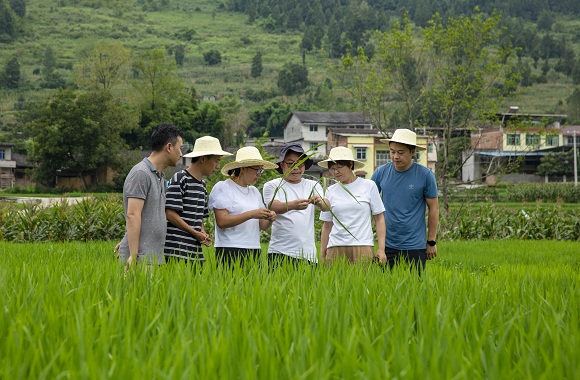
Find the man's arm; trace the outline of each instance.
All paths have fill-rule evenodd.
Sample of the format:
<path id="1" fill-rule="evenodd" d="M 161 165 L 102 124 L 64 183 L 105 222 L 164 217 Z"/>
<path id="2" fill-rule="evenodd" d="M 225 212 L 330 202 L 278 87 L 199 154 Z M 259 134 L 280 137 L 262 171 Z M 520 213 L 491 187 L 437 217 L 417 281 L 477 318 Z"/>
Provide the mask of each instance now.
<path id="1" fill-rule="evenodd" d="M 427 198 L 426 202 L 428 209 L 428 229 L 427 240 L 436 240 L 438 228 L 439 210 L 438 202 L 438 198 Z M 427 251 L 427 259 L 434 259 L 437 255 L 437 246 L 432 246 L 426 245 Z"/>
<path id="2" fill-rule="evenodd" d="M 139 248 L 140 233 L 142 220 L 141 218 L 144 205 L 144 199 L 136 198 L 128 198 L 127 215 L 126 225 L 128 242 L 130 255 L 126 264 L 130 265 L 137 260 L 137 256 Z"/>
<path id="3" fill-rule="evenodd" d="M 209 236 L 204 232 L 203 223 L 202 226 L 202 230 L 200 231 L 195 230 L 194 228 L 184 221 L 181 217 L 175 210 L 166 208 L 165 212 L 167 220 L 174 226 L 190 234 L 196 238 L 200 243 L 204 242 Z"/>

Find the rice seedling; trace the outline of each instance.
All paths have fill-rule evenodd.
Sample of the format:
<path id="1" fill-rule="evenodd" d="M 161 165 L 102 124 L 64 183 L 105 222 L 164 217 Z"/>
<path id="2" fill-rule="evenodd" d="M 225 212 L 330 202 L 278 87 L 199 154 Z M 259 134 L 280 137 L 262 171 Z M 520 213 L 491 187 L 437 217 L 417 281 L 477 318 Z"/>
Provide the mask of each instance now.
<path id="1" fill-rule="evenodd" d="M 207 249 L 207 262 L 202 268 L 183 265 L 137 268 L 123 281 L 122 264 L 114 259 L 111 242 L 22 244 L 0 242 L 0 358 L 0 378 L 223 378 L 290 379 L 381 378 L 577 378 L 580 373 L 579 355 L 580 242 L 519 241 L 448 241 L 440 243 L 440 258 L 430 262 L 421 279 L 404 267 L 387 273 L 379 266 L 349 265 L 283 267 L 273 269 L 259 263 L 225 270 L 217 266 L 211 249 Z"/>

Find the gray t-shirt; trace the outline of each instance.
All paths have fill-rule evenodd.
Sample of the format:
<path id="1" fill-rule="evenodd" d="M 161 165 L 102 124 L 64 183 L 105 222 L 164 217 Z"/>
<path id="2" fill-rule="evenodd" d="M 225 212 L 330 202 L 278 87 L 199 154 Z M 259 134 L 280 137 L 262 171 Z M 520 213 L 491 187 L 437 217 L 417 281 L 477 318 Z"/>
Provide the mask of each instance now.
<path id="1" fill-rule="evenodd" d="M 142 212 L 141 227 L 139 240 L 138 261 L 142 262 L 164 264 L 163 251 L 166 232 L 165 199 L 165 179 L 163 173 L 159 173 L 146 157 L 141 162 L 134 166 L 129 173 L 126 178 L 123 189 L 123 197 L 125 218 L 127 218 L 128 199 L 133 197 L 145 200 Z M 122 239 L 119 251 L 119 257 L 124 264 L 130 255 L 127 235 L 127 231 Z"/>

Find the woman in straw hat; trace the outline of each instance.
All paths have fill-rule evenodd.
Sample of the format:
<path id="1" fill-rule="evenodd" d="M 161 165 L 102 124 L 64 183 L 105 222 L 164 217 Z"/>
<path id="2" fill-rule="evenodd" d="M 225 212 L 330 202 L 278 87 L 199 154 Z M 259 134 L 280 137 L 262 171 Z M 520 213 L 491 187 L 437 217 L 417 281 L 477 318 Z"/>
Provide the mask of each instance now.
<path id="1" fill-rule="evenodd" d="M 220 169 L 220 161 L 223 156 L 228 156 L 232 154 L 222 150 L 220 142 L 216 137 L 204 136 L 196 139 L 193 151 L 182 157 L 191 158 L 191 163 L 189 167 L 174 174 L 169 183 L 166 193 L 165 211 L 167 220 L 167 231 L 164 252 L 167 261 L 172 259 L 187 262 L 204 262 L 202 245 L 210 246 L 213 239 L 205 232 L 203 219 L 209 217 L 209 210 L 207 200 L 206 182 L 202 179 Z"/>
<path id="2" fill-rule="evenodd" d="M 259 191 L 254 185 L 265 169 L 275 169 L 279 166 L 264 160 L 256 147 L 243 147 L 238 150 L 234 161 L 227 163 L 221 170 L 222 174 L 230 176 L 227 180 L 219 182 L 213 187 L 209 197 L 209 206 L 215 213 L 215 242 L 216 254 L 223 263 L 229 263 L 239 258 L 241 262 L 246 258 L 258 258 L 260 251 L 260 230 L 265 230 L 270 227 L 276 216 L 275 212 L 265 208 Z"/>
<path id="3" fill-rule="evenodd" d="M 375 220 L 378 243 L 377 257 L 380 262 L 385 262 L 385 239 L 386 229 L 383 214 L 385 210 L 375 183 L 370 180 L 357 177 L 354 173 L 354 169 L 358 169 L 364 166 L 362 162 L 355 160 L 351 150 L 345 147 L 337 147 L 330 150 L 329 158 L 318 163 L 318 165 L 329 170 L 339 182 L 329 187 L 325 195 L 325 202 L 330 205 L 330 212 L 321 212 L 320 219 L 324 222 L 321 235 L 321 261 L 332 261 L 337 259 L 344 258 L 351 262 L 374 259 L 374 242 L 371 217 Z"/>

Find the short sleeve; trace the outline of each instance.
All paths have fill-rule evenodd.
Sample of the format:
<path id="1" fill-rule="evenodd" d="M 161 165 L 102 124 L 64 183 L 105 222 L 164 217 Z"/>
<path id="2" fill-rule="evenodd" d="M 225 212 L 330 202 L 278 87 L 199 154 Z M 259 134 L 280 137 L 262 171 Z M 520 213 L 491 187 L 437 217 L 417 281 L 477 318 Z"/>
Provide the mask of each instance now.
<path id="1" fill-rule="evenodd" d="M 333 221 L 333 217 L 331 213 L 332 212 L 326 211 L 322 211 L 321 210 L 319 219 L 322 221 L 328 222 L 332 222 Z"/>
<path id="2" fill-rule="evenodd" d="M 424 195 L 426 199 L 438 198 L 438 192 L 437 185 L 435 177 L 435 175 L 429 170 L 427 174 L 427 176 L 425 190 L 425 191 Z"/>
<path id="3" fill-rule="evenodd" d="M 210 209 L 228 209 L 232 202 L 230 195 L 229 187 L 225 181 L 221 181 L 214 185 L 210 193 L 208 205 Z"/>
<path id="4" fill-rule="evenodd" d="M 183 212 L 183 197 L 182 182 L 183 176 L 181 172 L 178 172 L 172 177 L 169 183 L 168 187 L 166 191 L 166 201 L 165 208 L 168 209 L 174 210 L 178 212 Z"/>
<path id="5" fill-rule="evenodd" d="M 385 211 L 385 207 L 380 196 L 378 189 L 375 183 L 375 182 L 369 180 L 369 189 L 370 195 L 369 193 L 371 211 L 373 215 L 381 214 Z"/>
<path id="6" fill-rule="evenodd" d="M 273 180 L 266 183 L 263 188 L 263 194 L 264 202 L 269 205 L 274 197 L 275 190 L 277 185 L 273 182 L 276 180 Z"/>
<path id="7" fill-rule="evenodd" d="M 150 177 L 147 173 L 142 170 L 138 170 L 133 173 L 131 177 L 127 179 L 124 185 L 124 192 L 127 198 L 131 198 L 146 199 L 151 185 L 150 181 L 151 181 Z"/>

